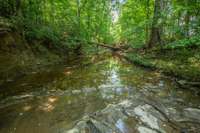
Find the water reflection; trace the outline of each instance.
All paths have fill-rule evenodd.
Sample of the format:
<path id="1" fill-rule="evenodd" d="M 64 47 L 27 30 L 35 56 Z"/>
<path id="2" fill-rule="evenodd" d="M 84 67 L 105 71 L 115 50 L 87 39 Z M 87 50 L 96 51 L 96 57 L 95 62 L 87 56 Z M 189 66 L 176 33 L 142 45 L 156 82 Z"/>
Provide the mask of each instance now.
<path id="1" fill-rule="evenodd" d="M 33 73 L 14 82 L 0 86 L 5 90 L 0 90 L 2 94 L 4 94 L 0 103 L 0 132 L 5 133 L 52 133 L 56 133 L 72 127 L 74 123 L 85 115 L 90 114 L 96 111 L 104 108 L 110 103 L 114 103 L 127 98 L 135 96 L 142 93 L 157 100 L 172 104 L 176 107 L 177 105 L 190 103 L 195 106 L 198 105 L 199 100 L 198 96 L 194 97 L 192 92 L 186 90 L 184 92 L 176 87 L 171 80 L 157 72 L 153 71 L 147 71 L 124 62 L 112 57 L 101 56 L 90 59 L 82 59 L 73 60 L 73 62 L 68 62 L 68 65 L 64 66 L 57 66 L 38 73 Z M 131 128 L 127 127 L 127 122 L 120 120 L 115 124 L 122 132 L 133 132 Z M 91 65 L 91 61 L 96 63 Z M 146 130 L 141 127 L 140 130 Z"/>

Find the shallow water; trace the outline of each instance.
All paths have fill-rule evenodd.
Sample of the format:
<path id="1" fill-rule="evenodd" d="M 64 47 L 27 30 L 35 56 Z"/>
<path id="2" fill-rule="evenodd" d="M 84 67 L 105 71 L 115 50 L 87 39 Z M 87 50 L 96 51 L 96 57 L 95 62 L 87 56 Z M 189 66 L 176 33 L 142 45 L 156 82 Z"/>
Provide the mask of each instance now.
<path id="1" fill-rule="evenodd" d="M 78 58 L 72 61 L 67 61 L 66 65 L 50 67 L 45 70 L 38 73 L 33 72 L 26 76 L 13 81 L 9 81 L 1 86 L 0 117 L 0 133 L 60 133 L 73 127 L 77 121 L 81 119 L 84 115 L 89 115 L 99 110 L 104 109 L 109 104 L 118 103 L 128 98 L 140 96 L 139 94 L 143 94 L 155 101 L 160 101 L 165 104 L 177 109 L 184 107 L 200 108 L 200 96 L 193 91 L 189 90 L 184 90 L 176 86 L 171 78 L 164 76 L 159 71 L 153 71 L 145 70 L 142 68 L 137 67 L 115 56 L 101 55 L 103 56 L 96 56 L 92 58 Z M 133 132 L 129 125 L 119 120 L 115 125 L 125 132 L 129 133 Z M 127 121 L 135 121 L 130 119 Z"/>

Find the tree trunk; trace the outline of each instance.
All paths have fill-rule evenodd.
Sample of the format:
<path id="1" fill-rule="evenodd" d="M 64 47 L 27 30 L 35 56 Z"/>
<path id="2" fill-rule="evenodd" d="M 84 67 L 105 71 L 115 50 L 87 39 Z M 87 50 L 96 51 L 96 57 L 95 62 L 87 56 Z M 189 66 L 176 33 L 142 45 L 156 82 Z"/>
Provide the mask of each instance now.
<path id="1" fill-rule="evenodd" d="M 190 29 L 189 25 L 190 23 L 190 15 L 188 10 L 185 16 L 185 36 L 188 37 L 189 37 L 189 33 Z"/>
<path id="2" fill-rule="evenodd" d="M 75 1 L 77 2 L 77 16 L 78 28 L 77 26 L 78 30 L 78 34 L 80 34 L 80 19 L 81 15 L 79 14 L 81 13 L 80 9 L 81 11 L 80 6 L 80 0 Z"/>
<path id="3" fill-rule="evenodd" d="M 81 21 L 80 23 L 81 19 L 81 5 L 80 0 L 76 0 L 76 5 L 77 3 L 76 7 L 77 5 L 77 17 L 76 15 L 77 19 L 77 37 L 80 38 L 81 34 L 81 28 L 80 30 L 81 26 L 80 28 L 81 24 Z M 80 53 L 82 46 L 81 42 L 77 40 L 76 44 L 77 42 L 77 46 L 76 50 L 78 54 L 81 54 L 81 51 Z"/>
<path id="4" fill-rule="evenodd" d="M 21 0 L 16 0 L 16 12 L 18 12 L 20 8 L 21 4 Z"/>
<path id="5" fill-rule="evenodd" d="M 190 10 L 188 9 L 187 8 L 186 13 L 184 18 L 185 24 L 184 28 L 185 32 L 185 37 L 189 37 L 190 27 Z M 185 0 L 185 5 L 186 7 L 189 6 L 190 2 L 189 4 L 189 0 Z"/>
<path id="6" fill-rule="evenodd" d="M 146 45 L 148 43 L 149 39 L 149 23 L 150 9 L 149 10 L 150 3 L 149 2 L 151 1 L 147 0 L 146 3 L 146 21 L 147 19 L 146 26 Z"/>
<path id="7" fill-rule="evenodd" d="M 151 48 L 156 45 L 159 44 L 161 44 L 162 40 L 161 39 L 161 28 L 162 28 L 158 22 L 161 17 L 161 0 L 155 0 L 154 9 L 154 13 L 152 25 L 151 30 L 150 41 L 149 39 L 148 47 Z"/>

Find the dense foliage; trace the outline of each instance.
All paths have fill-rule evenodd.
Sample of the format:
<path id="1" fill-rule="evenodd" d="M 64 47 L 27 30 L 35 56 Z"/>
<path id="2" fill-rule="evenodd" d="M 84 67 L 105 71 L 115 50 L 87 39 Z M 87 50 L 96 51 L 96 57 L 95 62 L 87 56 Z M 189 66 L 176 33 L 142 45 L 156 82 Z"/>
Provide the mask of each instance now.
<path id="1" fill-rule="evenodd" d="M 78 43 L 80 42 L 84 43 L 84 41 L 110 42 L 112 38 L 110 37 L 111 16 L 110 12 L 111 8 L 111 2 L 103 0 L 43 0 L 2 0 L 0 6 L 0 15 L 8 18 L 12 19 L 17 28 L 24 33 L 28 40 L 39 39 L 37 40 L 44 39 L 47 41 L 53 42 L 55 44 L 63 43 L 68 45 L 70 47 L 77 46 L 81 45 Z"/>
<path id="2" fill-rule="evenodd" d="M 64 44 L 70 47 L 81 48 L 92 44 L 87 42 L 98 42 L 110 44 L 116 44 L 120 43 L 124 45 L 128 45 L 134 47 L 141 47 L 145 46 L 152 47 L 158 44 L 163 44 L 170 43 L 177 40 L 199 35 L 200 29 L 200 0 L 121 0 L 1 0 L 0 5 L 0 17 L 9 18 L 18 30 L 29 40 L 45 40 L 45 42 L 51 42 L 54 44 Z"/>
<path id="3" fill-rule="evenodd" d="M 163 48 L 167 49 L 171 49 L 184 48 L 195 48 L 200 47 L 200 36 L 198 35 L 196 36 L 194 36 L 188 39 L 186 38 L 187 39 L 182 39 L 168 44 L 164 46 L 166 47 Z"/>
<path id="4" fill-rule="evenodd" d="M 161 40 L 160 44 L 165 43 L 171 42 L 176 40 L 190 37 L 199 34 L 200 30 L 200 1 L 196 0 L 191 0 L 193 1 L 187 0 L 128 0 L 122 3 L 119 9 L 120 11 L 119 21 L 117 23 L 117 31 L 120 31 L 118 38 L 120 41 L 128 43 L 134 46 L 137 46 L 143 44 L 148 44 L 148 42 L 153 37 L 149 34 L 152 34 L 153 28 L 158 28 Z M 153 36 L 156 36 L 156 33 L 153 33 Z M 154 44 L 157 42 L 153 42 Z"/>

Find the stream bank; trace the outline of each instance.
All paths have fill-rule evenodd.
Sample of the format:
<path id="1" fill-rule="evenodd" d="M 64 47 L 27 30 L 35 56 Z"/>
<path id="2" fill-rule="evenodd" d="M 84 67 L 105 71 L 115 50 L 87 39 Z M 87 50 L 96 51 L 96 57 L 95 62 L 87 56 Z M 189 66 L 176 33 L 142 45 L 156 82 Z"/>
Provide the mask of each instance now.
<path id="1" fill-rule="evenodd" d="M 159 50 L 151 50 L 139 52 L 135 51 L 136 52 L 128 52 L 123 54 L 124 58 L 125 58 L 129 61 L 140 66 L 154 70 L 158 70 L 165 74 L 174 78 L 177 83 L 181 87 L 185 89 L 199 89 L 200 87 L 200 48 L 192 49 L 194 48 L 188 48 L 190 49 L 185 49 Z"/>
<path id="2" fill-rule="evenodd" d="M 9 82 L 15 80 L 15 79 L 30 73 L 32 72 L 36 72 L 40 71 L 46 66 L 53 65 L 61 63 L 69 56 L 68 52 L 66 48 L 62 48 L 54 47 L 55 46 L 46 42 L 36 40 L 29 43 L 27 42 L 21 33 L 14 31 L 9 27 L 7 28 L 6 29 L 4 24 L 4 28 L 0 28 L 0 81 L 0 85 L 1 85 L 5 82 Z"/>

